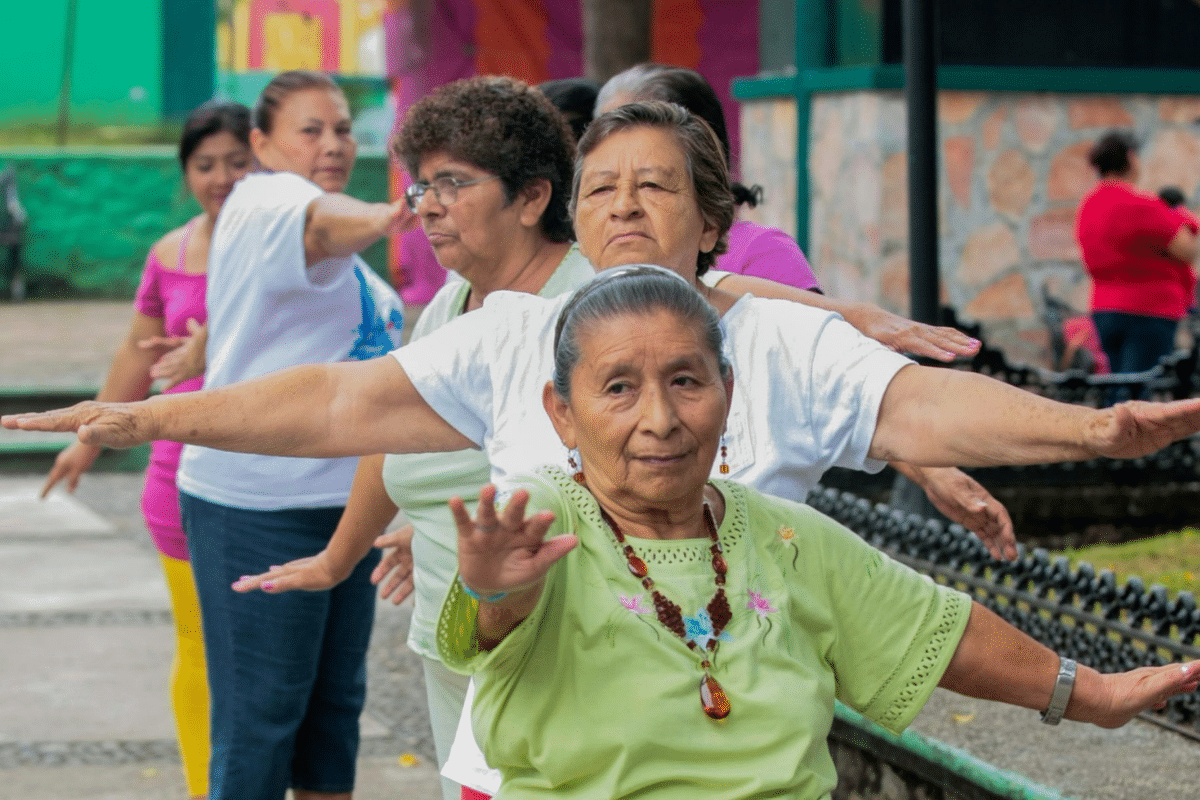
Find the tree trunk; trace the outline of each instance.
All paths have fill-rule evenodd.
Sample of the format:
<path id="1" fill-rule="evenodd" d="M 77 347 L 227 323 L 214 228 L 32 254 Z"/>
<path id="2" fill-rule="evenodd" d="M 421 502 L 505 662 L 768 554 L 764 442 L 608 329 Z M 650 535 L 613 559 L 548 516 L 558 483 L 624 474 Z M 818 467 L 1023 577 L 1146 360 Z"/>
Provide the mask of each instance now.
<path id="1" fill-rule="evenodd" d="M 632 66 L 649 60 L 652 12 L 652 0 L 582 0 L 584 39 L 584 71 L 586 76 L 602 83 L 614 75 Z"/>

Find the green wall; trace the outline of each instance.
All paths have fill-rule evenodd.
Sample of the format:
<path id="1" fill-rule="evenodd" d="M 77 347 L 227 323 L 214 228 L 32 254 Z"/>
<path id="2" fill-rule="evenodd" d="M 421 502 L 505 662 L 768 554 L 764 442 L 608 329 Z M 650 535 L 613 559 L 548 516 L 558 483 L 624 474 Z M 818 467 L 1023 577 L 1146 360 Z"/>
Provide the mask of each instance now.
<path id="1" fill-rule="evenodd" d="M 162 114 L 162 72 L 161 0 L 75 0 L 77 9 L 74 64 L 71 76 L 71 122 L 94 124 L 140 125 L 157 123 Z M 62 71 L 68 0 L 15 1 L 4 3 L 4 40 L 0 50 L 0 124 L 53 123 L 57 117 Z"/>
<path id="2" fill-rule="evenodd" d="M 15 166 L 20 197 L 30 216 L 23 258 L 31 297 L 133 298 L 148 249 L 160 236 L 200 211 L 184 186 L 174 152 L 167 147 L 130 150 L 0 150 L 0 163 Z M 360 155 L 347 193 L 371 202 L 388 199 L 387 158 L 381 153 Z M 382 275 L 387 277 L 386 244 L 381 241 L 362 255 Z"/>

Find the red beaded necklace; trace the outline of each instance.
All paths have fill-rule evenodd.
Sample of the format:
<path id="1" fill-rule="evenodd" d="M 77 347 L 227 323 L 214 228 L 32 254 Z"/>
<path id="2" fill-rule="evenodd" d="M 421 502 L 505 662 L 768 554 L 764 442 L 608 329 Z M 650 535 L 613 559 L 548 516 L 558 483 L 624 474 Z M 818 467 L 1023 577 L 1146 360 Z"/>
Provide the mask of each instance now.
<path id="1" fill-rule="evenodd" d="M 710 657 L 715 659 L 719 643 L 718 637 L 731 619 L 732 614 L 724 589 L 727 565 L 724 559 L 716 525 L 710 507 L 704 504 L 704 516 L 711 544 L 710 548 L 716 590 L 706 607 L 712 623 L 712 634 L 707 643 L 707 651 L 702 651 L 694 640 L 687 638 L 681 607 L 657 590 L 644 561 L 637 556 L 618 525 L 605 510 L 599 512 L 621 546 L 631 573 L 641 581 L 644 588 L 651 592 L 658 621 L 683 641 L 691 650 L 700 652 L 704 674 L 699 685 L 701 704 L 706 715 L 715 720 L 723 719 L 730 713 L 731 705 L 723 687 L 710 674 L 711 666 Z"/>

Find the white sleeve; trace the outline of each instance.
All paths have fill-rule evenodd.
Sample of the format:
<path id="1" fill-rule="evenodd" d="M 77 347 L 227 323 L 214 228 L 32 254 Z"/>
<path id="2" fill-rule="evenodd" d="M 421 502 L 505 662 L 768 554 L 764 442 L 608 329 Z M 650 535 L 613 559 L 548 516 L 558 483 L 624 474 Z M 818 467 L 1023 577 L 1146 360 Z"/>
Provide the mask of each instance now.
<path id="1" fill-rule="evenodd" d="M 298 175 L 285 173 L 248 175 L 231 195 L 222 209 L 214 236 L 214 252 L 229 250 L 236 259 L 239 251 L 259 253 L 257 263 L 270 266 L 254 278 L 264 284 L 277 287 L 308 286 L 311 282 L 304 249 L 304 234 L 308 206 L 324 192 L 319 187 Z M 352 259 L 340 259 L 338 266 L 351 266 Z"/>
<path id="2" fill-rule="evenodd" d="M 413 341 L 391 353 L 403 368 L 419 394 L 443 419 L 478 446 L 483 447 L 492 424 L 493 378 L 490 367 L 498 358 L 494 344 L 497 338 L 489 334 L 504 321 L 486 303 L 482 308 L 452 320 L 429 335 Z"/>
<path id="3" fill-rule="evenodd" d="M 471 719 L 475 688 L 473 678 L 468 686 L 464 705 L 447 760 L 441 771 L 442 776 L 463 786 L 492 797 L 498 794 L 503 777 L 498 770 L 490 768 L 473 734 Z"/>
<path id="4" fill-rule="evenodd" d="M 703 275 L 699 276 L 699 280 L 708 287 L 715 288 L 723 280 L 733 274 L 725 271 L 715 270 L 710 268 Z"/>
<path id="5" fill-rule="evenodd" d="M 836 454 L 830 465 L 873 472 L 883 468 L 885 462 L 868 457 L 884 395 L 890 382 L 899 371 L 914 362 L 861 333 L 839 316 L 831 314 L 818 335 L 809 368 L 813 404 L 812 425 L 821 452 Z"/>

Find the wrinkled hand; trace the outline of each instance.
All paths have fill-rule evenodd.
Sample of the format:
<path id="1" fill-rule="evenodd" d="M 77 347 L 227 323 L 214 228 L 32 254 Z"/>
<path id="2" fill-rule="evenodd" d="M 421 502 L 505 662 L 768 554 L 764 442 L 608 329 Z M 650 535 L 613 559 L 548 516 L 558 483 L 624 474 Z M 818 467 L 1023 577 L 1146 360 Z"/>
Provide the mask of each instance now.
<path id="1" fill-rule="evenodd" d="M 164 380 L 163 388 L 168 389 L 193 378 L 203 375 L 206 367 L 205 347 L 207 338 L 205 325 L 189 317 L 186 324 L 190 335 L 177 337 L 151 337 L 137 342 L 141 349 L 169 348 L 151 367 L 150 376 L 156 380 Z"/>
<path id="2" fill-rule="evenodd" d="M 1194 661 L 1184 664 L 1174 663 L 1159 667 L 1143 667 L 1127 672 L 1101 675 L 1103 699 L 1095 709 L 1082 709 L 1080 715 L 1069 714 L 1069 718 L 1079 718 L 1105 728 L 1114 728 L 1122 726 L 1139 713 L 1151 709 L 1161 709 L 1172 696 L 1183 693 L 1194 692 L 1200 684 L 1200 661 Z"/>
<path id="3" fill-rule="evenodd" d="M 321 591 L 330 589 L 345 580 L 352 572 L 355 565 L 344 566 L 335 564 L 328 551 L 324 550 L 313 556 L 294 560 L 282 565 L 269 567 L 268 571 L 258 575 L 244 576 L 231 585 L 236 592 L 245 593 L 258 589 L 267 593 L 276 594 L 294 590 L 313 591 Z"/>
<path id="4" fill-rule="evenodd" d="M 390 599 L 394 605 L 399 605 L 413 592 L 413 559 L 411 546 L 414 533 L 413 525 L 406 525 L 396 530 L 383 534 L 375 540 L 374 546 L 385 550 L 380 562 L 373 571 L 370 577 L 371 583 L 380 585 L 379 598 Z"/>
<path id="5" fill-rule="evenodd" d="M 58 454 L 39 495 L 42 499 L 46 498 L 53 487 L 61 480 L 66 479 L 66 487 L 68 492 L 74 492 L 78 485 L 81 475 L 90 468 L 100 453 L 100 448 L 77 441 Z"/>
<path id="6" fill-rule="evenodd" d="M 868 303 L 856 303 L 844 313 L 846 320 L 863 334 L 878 341 L 894 351 L 932 358 L 945 362 L 952 361 L 957 358 L 973 356 L 980 349 L 982 343 L 950 327 L 932 326 L 905 318 Z"/>
<path id="7" fill-rule="evenodd" d="M 92 401 L 86 401 L 67 408 L 43 412 L 0 416 L 0 425 L 8 429 L 34 431 L 65 432 L 76 432 L 80 442 L 89 445 L 116 448 L 126 448 L 154 440 L 152 424 L 143 402 L 133 403 L 103 403 Z"/>
<path id="8" fill-rule="evenodd" d="M 1096 455 L 1121 459 L 1135 458 L 1153 453 L 1170 443 L 1200 431 L 1200 398 L 1168 402 L 1129 401 L 1107 409 L 1097 411 L 1085 431 L 1086 440 L 1090 448 Z"/>
<path id="9" fill-rule="evenodd" d="M 517 491 L 498 517 L 495 506 L 496 487 L 489 485 L 481 490 L 476 520 L 471 519 L 460 498 L 451 499 L 450 505 L 458 530 L 458 550 L 459 574 L 463 583 L 481 595 L 516 592 L 536 586 L 542 581 L 552 565 L 577 545 L 578 537 L 572 534 L 563 534 L 548 540 L 544 538 L 555 517 L 552 512 L 542 511 L 525 518 L 525 510 L 529 495 L 524 489 Z"/>
<path id="10" fill-rule="evenodd" d="M 1013 523 L 1005 507 L 980 484 L 973 478 L 957 468 L 922 468 L 920 472 L 919 484 L 937 510 L 976 535 L 988 549 L 994 558 L 1012 560 L 1017 557 L 1017 551 Z"/>

